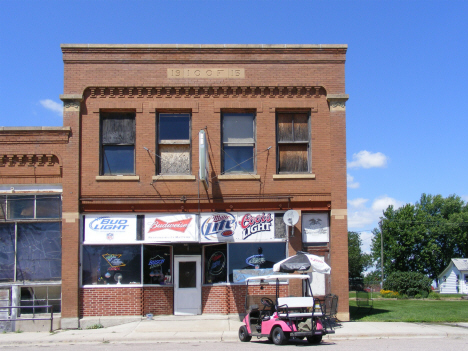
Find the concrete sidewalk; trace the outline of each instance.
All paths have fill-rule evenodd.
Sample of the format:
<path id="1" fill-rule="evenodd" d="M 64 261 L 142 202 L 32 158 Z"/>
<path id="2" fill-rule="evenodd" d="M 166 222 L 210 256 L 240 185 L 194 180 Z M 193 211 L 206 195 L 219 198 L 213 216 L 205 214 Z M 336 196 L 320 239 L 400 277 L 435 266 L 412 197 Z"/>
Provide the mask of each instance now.
<path id="1" fill-rule="evenodd" d="M 153 320 L 140 319 L 125 324 L 121 324 L 98 329 L 68 330 L 60 330 L 54 333 L 44 332 L 36 332 L 8 333 L 0 334 L 0 345 L 16 345 L 62 343 L 155 343 L 174 342 L 178 343 L 209 342 L 239 342 L 237 334 L 242 323 L 237 315 L 201 315 L 199 316 L 155 316 Z M 346 339 L 367 338 L 404 338 L 435 337 L 439 338 L 452 337 L 468 337 L 468 323 L 454 324 L 432 324 L 392 322 L 345 322 L 336 328 L 336 333 L 328 335 L 323 339 L 333 341 Z M 101 324 L 110 325 L 117 323 L 119 318 L 101 318 Z"/>

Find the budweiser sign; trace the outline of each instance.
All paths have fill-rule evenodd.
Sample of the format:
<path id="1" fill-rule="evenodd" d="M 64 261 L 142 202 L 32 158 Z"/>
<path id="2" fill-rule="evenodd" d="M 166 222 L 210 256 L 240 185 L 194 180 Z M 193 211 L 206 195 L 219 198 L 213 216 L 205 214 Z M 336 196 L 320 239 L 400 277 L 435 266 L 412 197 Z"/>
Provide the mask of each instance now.
<path id="1" fill-rule="evenodd" d="M 170 222 L 166 222 L 158 218 L 156 218 L 150 228 L 148 232 L 149 233 L 167 229 L 179 232 L 184 233 L 192 220 L 192 218 Z"/>

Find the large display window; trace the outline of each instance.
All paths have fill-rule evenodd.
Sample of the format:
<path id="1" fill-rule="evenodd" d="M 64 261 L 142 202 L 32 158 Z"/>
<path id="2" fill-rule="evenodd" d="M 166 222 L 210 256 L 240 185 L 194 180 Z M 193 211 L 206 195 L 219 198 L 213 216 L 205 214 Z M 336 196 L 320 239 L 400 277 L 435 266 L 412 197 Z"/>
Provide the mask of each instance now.
<path id="1" fill-rule="evenodd" d="M 156 284 L 161 285 L 172 284 L 171 269 L 171 246 L 144 245 L 143 250 L 143 280 L 144 284 Z"/>
<path id="2" fill-rule="evenodd" d="M 0 281 L 57 281 L 61 279 L 61 222 L 29 222 L 27 223 L 4 223 L 0 224 Z"/>
<path id="3" fill-rule="evenodd" d="M 141 245 L 85 245 L 83 248 L 82 270 L 83 274 L 82 279 L 84 285 L 109 285 L 132 284 L 141 284 Z"/>
<path id="4" fill-rule="evenodd" d="M 204 283 L 206 284 L 223 283 L 227 283 L 227 244 L 221 244 L 219 245 L 210 245 L 204 247 Z"/>
<path id="5" fill-rule="evenodd" d="M 245 281 L 245 279 L 251 276 L 264 275 L 271 274 L 273 266 L 275 263 L 286 258 L 286 242 L 279 242 L 277 243 L 234 243 L 228 245 L 229 257 L 229 281 L 235 283 L 241 283 Z"/>

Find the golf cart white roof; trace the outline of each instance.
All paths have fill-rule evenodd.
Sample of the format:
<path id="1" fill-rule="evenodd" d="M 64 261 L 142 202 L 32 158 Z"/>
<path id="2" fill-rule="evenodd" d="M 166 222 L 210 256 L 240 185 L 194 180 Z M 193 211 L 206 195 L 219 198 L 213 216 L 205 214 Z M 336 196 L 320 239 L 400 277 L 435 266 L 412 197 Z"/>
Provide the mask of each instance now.
<path id="1" fill-rule="evenodd" d="M 298 279 L 302 280 L 309 279 L 309 275 L 286 274 L 279 274 L 277 275 L 258 276 L 254 276 L 246 278 L 246 281 L 254 281 L 267 280 L 286 279 Z"/>

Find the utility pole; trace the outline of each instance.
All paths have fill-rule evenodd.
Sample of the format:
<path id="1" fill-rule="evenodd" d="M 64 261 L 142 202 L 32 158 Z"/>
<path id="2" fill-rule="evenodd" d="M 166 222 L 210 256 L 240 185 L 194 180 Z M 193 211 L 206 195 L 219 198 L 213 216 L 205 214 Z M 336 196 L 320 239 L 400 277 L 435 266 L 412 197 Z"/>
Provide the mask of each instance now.
<path id="1" fill-rule="evenodd" d="M 382 220 L 380 220 L 379 223 L 381 235 L 381 289 L 383 289 L 384 271 L 384 266 L 383 261 L 384 263 L 383 245 L 383 229 Z"/>

